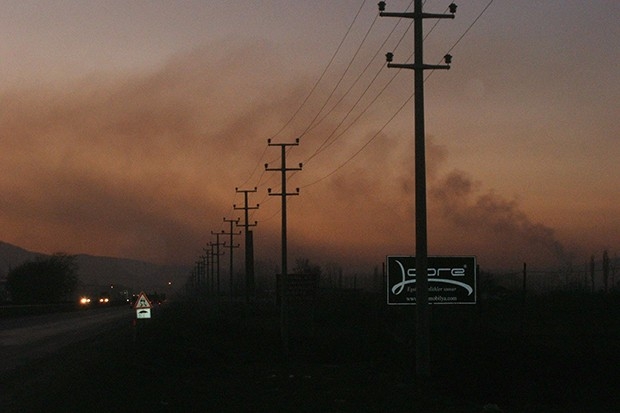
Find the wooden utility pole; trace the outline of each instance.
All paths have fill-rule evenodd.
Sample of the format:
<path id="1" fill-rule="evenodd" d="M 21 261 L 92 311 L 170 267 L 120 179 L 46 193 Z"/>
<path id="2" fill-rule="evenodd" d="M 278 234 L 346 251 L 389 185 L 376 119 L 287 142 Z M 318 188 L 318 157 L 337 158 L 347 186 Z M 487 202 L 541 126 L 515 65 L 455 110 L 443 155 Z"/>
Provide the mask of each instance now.
<path id="1" fill-rule="evenodd" d="M 216 276 L 216 293 L 219 300 L 220 293 L 220 261 L 219 257 L 225 253 L 220 251 L 220 246 L 223 246 L 224 244 L 220 242 L 219 236 L 223 234 L 211 231 L 211 234 L 216 236 L 216 243 L 209 243 L 213 247 L 212 250 L 214 269 Z"/>
<path id="2" fill-rule="evenodd" d="M 223 218 L 224 222 L 230 223 L 230 229 L 227 233 L 222 230 L 222 235 L 229 235 L 229 244 L 224 243 L 224 246 L 229 249 L 229 279 L 230 297 L 231 303 L 233 300 L 233 249 L 239 247 L 239 244 L 234 245 L 233 240 L 234 235 L 240 235 L 242 232 L 233 232 L 233 224 L 239 224 L 239 218 L 235 220 L 230 220 Z"/>
<path id="3" fill-rule="evenodd" d="M 280 296 L 280 311 L 281 337 L 284 351 L 287 356 L 289 348 L 288 316 L 288 307 L 286 294 L 288 290 L 287 251 L 287 206 L 286 201 L 288 196 L 299 195 L 299 187 L 296 191 L 291 193 L 287 192 L 286 181 L 286 173 L 289 171 L 298 171 L 302 169 L 301 162 L 298 167 L 287 167 L 286 162 L 286 148 L 289 146 L 296 146 L 300 143 L 298 138 L 294 143 L 272 143 L 270 139 L 268 141 L 268 146 L 279 146 L 281 150 L 281 163 L 279 168 L 269 168 L 269 164 L 265 164 L 265 171 L 277 171 L 281 172 L 281 193 L 272 192 L 272 188 L 268 188 L 268 192 L 270 196 L 281 196 L 282 204 L 281 210 L 282 218 L 281 245 L 281 265 L 280 286 L 279 290 Z"/>
<path id="4" fill-rule="evenodd" d="M 384 11 L 386 5 L 384 1 L 378 3 L 381 16 L 408 18 L 414 19 L 414 64 L 400 64 L 392 63 L 393 53 L 386 53 L 386 59 L 388 68 L 401 68 L 414 70 L 414 123 L 415 135 L 414 139 L 415 161 L 415 199 L 416 253 L 416 376 L 422 381 L 431 376 L 430 355 L 430 317 L 428 303 L 428 265 L 427 232 L 426 183 L 425 148 L 424 107 L 424 70 L 450 69 L 451 55 L 444 56 L 446 65 L 426 65 L 423 61 L 423 19 L 428 18 L 453 18 L 457 7 L 453 2 L 449 7 L 451 14 L 436 14 L 422 13 L 422 0 L 415 0 L 413 12 L 392 13 Z"/>
<path id="5" fill-rule="evenodd" d="M 206 272 L 205 272 L 207 280 L 207 289 L 209 294 L 213 294 L 214 290 L 213 263 L 214 261 L 213 256 L 213 246 L 209 245 L 209 249 L 202 248 L 206 255 Z"/>
<path id="6" fill-rule="evenodd" d="M 527 265 L 524 261 L 523 265 L 522 276 L 522 285 L 521 308 L 521 316 L 520 335 L 522 339 L 525 337 L 526 324 L 527 320 Z"/>
<path id="7" fill-rule="evenodd" d="M 254 295 L 255 284 L 254 277 L 254 262 L 253 239 L 253 232 L 249 230 L 249 227 L 256 226 L 257 222 L 255 220 L 253 224 L 249 223 L 249 210 L 258 209 L 260 205 L 253 206 L 249 206 L 248 201 L 248 193 L 258 192 L 256 186 L 254 189 L 248 190 L 243 190 L 235 187 L 235 192 L 244 194 L 244 207 L 237 207 L 236 203 L 232 207 L 236 210 L 240 209 L 244 210 L 244 224 L 236 224 L 239 226 L 243 226 L 245 230 L 244 232 L 245 250 L 245 264 L 246 286 L 246 302 L 248 305 L 250 301 L 250 297 Z"/>

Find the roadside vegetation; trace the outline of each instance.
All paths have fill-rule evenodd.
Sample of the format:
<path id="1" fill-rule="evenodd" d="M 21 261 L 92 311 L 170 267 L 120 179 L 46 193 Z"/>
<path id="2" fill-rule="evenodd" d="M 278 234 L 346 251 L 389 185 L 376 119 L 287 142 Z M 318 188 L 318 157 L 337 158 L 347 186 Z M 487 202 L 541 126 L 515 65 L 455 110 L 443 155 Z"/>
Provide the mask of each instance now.
<path id="1" fill-rule="evenodd" d="M 67 254 L 58 253 L 51 256 L 25 262 L 10 271 L 7 276 L 7 288 L 13 303 L 20 304 L 48 304 L 69 301 L 78 283 L 77 268 L 75 257 Z"/>

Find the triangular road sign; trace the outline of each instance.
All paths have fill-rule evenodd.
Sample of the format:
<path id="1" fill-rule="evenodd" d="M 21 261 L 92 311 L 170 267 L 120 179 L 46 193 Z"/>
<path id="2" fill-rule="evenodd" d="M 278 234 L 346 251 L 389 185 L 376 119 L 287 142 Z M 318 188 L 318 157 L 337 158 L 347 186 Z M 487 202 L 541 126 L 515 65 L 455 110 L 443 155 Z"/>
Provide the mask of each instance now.
<path id="1" fill-rule="evenodd" d="M 134 309 L 148 309 L 152 308 L 152 305 L 150 301 L 144 292 L 140 292 L 140 293 L 134 304 Z"/>

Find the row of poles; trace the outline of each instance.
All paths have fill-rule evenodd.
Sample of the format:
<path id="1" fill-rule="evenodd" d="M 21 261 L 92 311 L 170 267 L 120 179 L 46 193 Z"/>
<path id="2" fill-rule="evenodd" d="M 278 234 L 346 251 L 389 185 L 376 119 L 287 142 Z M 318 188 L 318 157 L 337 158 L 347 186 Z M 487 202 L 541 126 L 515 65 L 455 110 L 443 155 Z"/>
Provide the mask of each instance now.
<path id="1" fill-rule="evenodd" d="M 387 68 L 410 69 L 414 71 L 414 118 L 415 204 L 416 272 L 416 376 L 422 381 L 431 376 L 430 347 L 430 321 L 428 303 L 428 261 L 427 238 L 426 177 L 425 146 L 424 103 L 424 70 L 449 69 L 452 57 L 448 55 L 444 56 L 445 65 L 433 65 L 425 64 L 423 58 L 423 20 L 428 18 L 441 19 L 453 19 L 457 6 L 453 3 L 449 5 L 450 14 L 440 14 L 424 13 L 422 0 L 414 0 L 414 12 L 385 12 L 386 3 L 382 0 L 378 3 L 380 16 L 414 19 L 414 62 L 405 64 L 392 63 L 394 55 L 390 52 L 386 54 Z M 279 171 L 281 175 L 281 192 L 277 193 L 268 188 L 269 195 L 281 197 L 282 206 L 281 257 L 280 307 L 281 327 L 281 336 L 285 354 L 288 354 L 288 312 L 286 295 L 288 278 L 287 259 L 287 197 L 299 195 L 299 189 L 293 192 L 287 192 L 287 172 L 302 170 L 302 163 L 297 167 L 288 167 L 286 161 L 286 148 L 300 144 L 297 138 L 294 143 L 274 143 L 269 140 L 267 145 L 279 147 L 281 151 L 281 160 L 279 168 L 271 168 L 265 163 L 265 171 Z M 234 223 L 245 227 L 246 257 L 246 296 L 248 300 L 253 292 L 253 259 L 252 232 L 248 230 L 251 225 L 248 221 L 248 210 L 255 207 L 249 207 L 247 201 L 248 192 L 256 192 L 252 190 L 236 190 L 245 194 L 245 207 L 245 220 L 243 224 L 239 224 L 239 220 L 224 220 L 231 225 L 230 232 L 213 233 L 216 237 L 216 243 L 210 243 L 211 248 L 206 256 L 202 256 L 205 268 L 210 268 L 216 276 L 216 290 L 219 294 L 219 266 L 220 246 L 227 245 L 219 240 L 220 235 L 229 235 L 231 290 L 232 295 L 232 252 L 234 247 L 232 227 Z"/>
<path id="2" fill-rule="evenodd" d="M 244 221 L 240 223 L 240 218 L 222 220 L 230 226 L 227 233 L 224 229 L 220 232 L 211 232 L 216 238 L 215 242 L 210 242 L 207 248 L 203 249 L 206 255 L 201 255 L 195 264 L 192 274 L 192 281 L 198 286 L 206 288 L 207 292 L 217 296 L 221 296 L 220 269 L 220 257 L 225 253 L 220 248 L 229 249 L 229 285 L 231 301 L 234 296 L 234 287 L 233 283 L 234 269 L 233 250 L 241 246 L 234 243 L 234 236 L 242 233 L 233 231 L 234 226 L 244 227 L 245 251 L 245 294 L 247 304 L 251 301 L 255 293 L 254 254 L 253 231 L 249 230 L 258 224 L 255 220 L 252 224 L 249 220 L 249 211 L 260 208 L 258 204 L 253 206 L 249 204 L 249 194 L 257 191 L 256 187 L 252 189 L 243 189 L 235 188 L 237 193 L 242 193 L 244 197 L 244 206 L 233 205 L 233 210 L 244 210 Z M 265 170 L 281 172 L 281 192 L 275 192 L 268 188 L 268 195 L 273 196 L 280 196 L 282 200 L 282 260 L 281 264 L 282 276 L 278 294 L 281 298 L 287 287 L 286 282 L 288 277 L 287 248 L 287 208 L 286 201 L 289 196 L 299 195 L 299 187 L 293 192 L 288 192 L 286 174 L 291 171 L 298 171 L 302 169 L 301 163 L 296 167 L 287 166 L 286 159 L 286 151 L 287 147 L 299 145 L 299 138 L 293 143 L 273 143 L 270 138 L 267 145 L 281 148 L 281 162 L 279 167 L 271 167 L 265 163 Z M 284 324 L 284 318 L 287 311 L 285 300 L 278 300 L 280 304 Z M 219 236 L 229 236 L 229 242 L 222 242 Z"/>
<path id="3" fill-rule="evenodd" d="M 223 218 L 224 223 L 229 225 L 228 231 L 215 232 L 211 231 L 211 235 L 215 235 L 215 242 L 209 242 L 207 247 L 203 249 L 205 255 L 200 255 L 193 268 L 191 278 L 192 284 L 200 290 L 219 297 L 222 293 L 220 273 L 220 257 L 224 255 L 224 249 L 229 249 L 229 293 L 232 301 L 234 297 L 234 263 L 233 250 L 241 246 L 234 243 L 234 237 L 241 234 L 241 231 L 235 232 L 234 227 L 243 227 L 245 243 L 245 295 L 246 303 L 250 302 L 255 293 L 254 271 L 253 232 L 250 228 L 256 226 L 258 222 L 250 223 L 249 218 L 249 210 L 258 209 L 259 205 L 249 206 L 249 194 L 257 191 L 257 189 L 242 189 L 236 188 L 236 192 L 244 194 L 244 206 L 233 205 L 234 210 L 244 210 L 244 221 L 240 222 L 240 218 L 234 219 Z M 228 243 L 219 237 L 229 237 Z"/>

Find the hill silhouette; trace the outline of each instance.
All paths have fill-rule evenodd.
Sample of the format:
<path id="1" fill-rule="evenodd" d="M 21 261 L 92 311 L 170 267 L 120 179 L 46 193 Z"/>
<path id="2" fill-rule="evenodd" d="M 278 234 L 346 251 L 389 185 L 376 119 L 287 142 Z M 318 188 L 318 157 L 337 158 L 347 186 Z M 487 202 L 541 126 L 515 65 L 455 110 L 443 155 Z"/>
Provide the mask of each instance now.
<path id="1" fill-rule="evenodd" d="M 118 285 L 134 291 L 171 291 L 176 289 L 184 283 L 190 271 L 190 267 L 162 265 L 136 260 L 121 258 L 96 256 L 84 254 L 75 254 L 78 271 L 80 288 L 90 289 L 104 286 L 108 288 L 112 285 Z M 39 257 L 44 258 L 50 254 L 35 252 L 4 242 L 0 241 L 0 279 L 5 279 L 10 270 L 27 261 L 33 260 Z"/>

